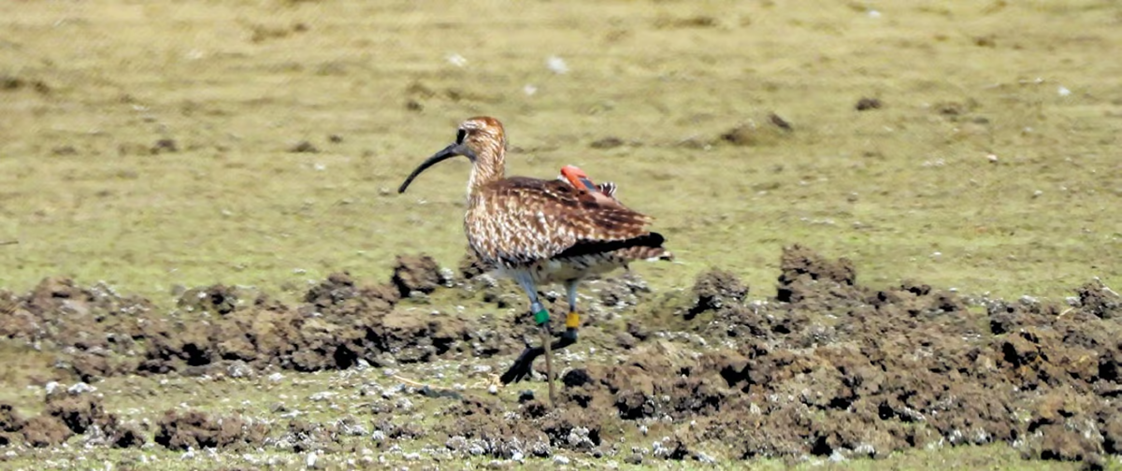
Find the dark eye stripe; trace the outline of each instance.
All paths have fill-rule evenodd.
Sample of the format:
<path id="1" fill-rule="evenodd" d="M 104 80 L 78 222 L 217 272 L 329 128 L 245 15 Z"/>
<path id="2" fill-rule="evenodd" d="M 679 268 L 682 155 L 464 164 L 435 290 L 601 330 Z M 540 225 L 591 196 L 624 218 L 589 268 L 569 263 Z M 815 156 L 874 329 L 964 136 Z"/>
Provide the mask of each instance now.
<path id="1" fill-rule="evenodd" d="M 462 129 L 460 129 L 457 134 L 456 143 L 458 144 L 462 144 L 466 136 L 466 131 Z"/>

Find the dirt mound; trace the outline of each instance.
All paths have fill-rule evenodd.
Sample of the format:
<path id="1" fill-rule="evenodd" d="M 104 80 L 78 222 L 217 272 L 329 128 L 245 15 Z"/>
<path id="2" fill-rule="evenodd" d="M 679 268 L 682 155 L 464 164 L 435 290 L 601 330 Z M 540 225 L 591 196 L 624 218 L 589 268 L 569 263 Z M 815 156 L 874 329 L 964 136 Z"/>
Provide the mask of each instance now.
<path id="1" fill-rule="evenodd" d="M 4 446 L 19 441 L 16 434 L 22 430 L 26 421 L 17 413 L 12 405 L 7 403 L 0 403 L 0 446 Z"/>
<path id="2" fill-rule="evenodd" d="M 1092 314 L 1104 319 L 1116 319 L 1122 316 L 1122 296 L 1112 290 L 1103 284 L 1100 280 L 1097 279 L 1082 286 L 1076 290 L 1078 302 L 1077 306 Z"/>
<path id="3" fill-rule="evenodd" d="M 450 280 L 441 272 L 439 265 L 430 257 L 425 255 L 417 256 L 403 256 L 399 255 L 396 260 L 392 282 L 402 297 L 408 297 L 414 292 L 429 294 Z"/>
<path id="4" fill-rule="evenodd" d="M 143 446 L 146 442 L 145 435 L 139 427 L 134 424 L 121 422 L 119 418 L 114 414 L 110 414 L 107 418 L 104 424 L 104 429 L 105 441 L 114 448 L 130 448 Z"/>
<path id="5" fill-rule="evenodd" d="M 125 355 L 136 348 L 137 318 L 153 314 L 154 306 L 143 298 L 119 295 L 110 288 L 101 284 L 88 288 L 79 288 L 72 280 L 61 278 L 46 278 L 27 295 L 8 299 L 6 308 L 0 311 L 0 338 L 8 338 L 49 351 L 67 352 L 60 355 L 60 361 L 70 366 L 72 371 L 85 381 L 101 376 L 134 371 L 136 361 Z"/>
<path id="6" fill-rule="evenodd" d="M 1122 355 L 1122 327 L 1114 319 L 1108 291 L 1092 284 L 1078 289 L 1082 301 L 1070 309 L 1031 301 L 974 301 L 912 280 L 879 290 L 858 284 L 852 262 L 827 259 L 802 246 L 795 246 L 785 249 L 775 298 L 744 304 L 747 288 L 732 274 L 719 271 L 704 273 L 679 308 L 661 310 L 676 313 L 677 318 L 655 317 L 642 327 L 633 324 L 627 353 L 617 365 L 589 364 L 564 373 L 560 408 L 552 411 L 533 399 L 518 406 L 516 421 L 502 405 L 476 401 L 448 411 L 458 419 L 444 431 L 457 439 L 448 447 L 465 453 L 509 457 L 514 450 L 527 455 L 565 449 L 624 455 L 632 464 L 650 459 L 707 459 L 701 450 L 716 444 L 733 447 L 741 458 L 774 457 L 798 460 L 806 456 L 881 457 L 903 449 L 1002 442 L 1018 446 L 1027 457 L 1102 463 L 1102 454 L 1119 452 L 1116 397 L 1122 394 L 1118 360 Z M 662 430 L 663 441 L 631 452 L 611 448 L 628 422 Z"/>
<path id="7" fill-rule="evenodd" d="M 692 290 L 694 298 L 685 315 L 688 321 L 702 312 L 719 310 L 724 307 L 739 304 L 747 297 L 749 290 L 747 286 L 740 282 L 738 278 L 730 272 L 716 269 L 712 269 L 699 276 Z"/>
<path id="8" fill-rule="evenodd" d="M 472 280 L 493 270 L 494 267 L 485 263 L 480 259 L 469 249 L 458 265 L 458 273 L 460 278 L 464 280 Z"/>
<path id="9" fill-rule="evenodd" d="M 33 447 L 43 447 L 59 445 L 76 435 L 85 435 L 88 443 L 105 443 L 121 448 L 141 446 L 145 440 L 135 425 L 121 422 L 118 416 L 105 412 L 100 399 L 88 393 L 87 385 L 80 383 L 71 389 L 64 391 L 56 384 L 48 388 L 44 411 L 41 415 L 24 420 L 9 403 L 0 403 L 0 445 L 25 443 Z"/>
<path id="10" fill-rule="evenodd" d="M 47 400 L 46 414 L 58 419 L 68 427 L 75 434 L 83 434 L 96 424 L 104 425 L 107 421 L 108 417 L 102 406 L 101 401 L 88 394 L 73 395 L 69 394 L 57 394 L 55 395 L 48 395 Z"/>
<path id="11" fill-rule="evenodd" d="M 213 417 L 201 411 L 192 410 L 184 412 L 168 411 L 158 422 L 154 442 L 172 450 L 180 450 L 210 448 L 229 448 L 238 449 L 245 446 L 256 447 L 262 444 L 269 431 L 268 425 L 262 422 L 248 422 L 239 416 Z"/>
<path id="12" fill-rule="evenodd" d="M 5 403 L 0 403 L 0 446 L 23 443 L 36 447 L 52 446 L 62 443 L 72 435 L 71 430 L 62 421 L 50 414 L 40 415 L 27 420 L 23 419 L 11 404 Z"/>
<path id="13" fill-rule="evenodd" d="M 1122 326 L 1111 320 L 1111 306 L 1086 293 L 1105 293 L 1101 286 L 1081 287 L 1079 297 L 1091 300 L 1071 309 L 1031 302 L 992 302 L 984 314 L 955 294 L 910 281 L 881 291 L 858 285 L 851 261 L 829 261 L 801 245 L 785 249 L 776 297 L 766 303 L 742 306 L 735 295 L 746 290 L 728 273 L 711 273 L 699 277 L 693 301 L 682 311 L 694 330 L 714 342 L 722 337 L 743 339 L 736 349 L 718 348 L 697 356 L 696 349 L 664 340 L 641 344 L 621 365 L 570 371 L 565 377 L 565 399 L 575 406 L 610 413 L 626 420 L 669 419 L 695 422 L 703 432 L 695 441 L 716 441 L 739 446 L 741 456 L 884 456 L 894 451 L 934 444 L 983 444 L 997 441 L 1020 445 L 1025 454 L 1034 458 L 1098 461 L 1102 453 L 1117 453 L 1119 427 L 1106 418 L 1118 412 L 1111 399 L 1120 393 L 1118 357 L 1122 351 Z M 733 293 L 733 302 L 710 302 L 719 296 L 707 293 Z"/>
<path id="14" fill-rule="evenodd" d="M 238 289 L 219 284 L 208 287 L 189 289 L 182 294 L 178 302 L 178 307 L 189 312 L 196 311 L 206 311 L 221 315 L 228 314 L 236 309 L 239 301 Z"/>
<path id="15" fill-rule="evenodd" d="M 807 248 L 797 244 L 784 249 L 781 259 L 781 274 L 776 298 L 781 302 L 797 303 L 802 301 L 808 296 L 830 295 L 841 298 L 852 297 L 856 276 L 855 268 L 850 260 L 843 258 L 836 261 L 830 261 Z"/>
<path id="16" fill-rule="evenodd" d="M 189 374 L 222 373 L 236 364 L 258 370 L 270 365 L 301 371 L 348 368 L 361 361 L 371 364 L 426 361 L 451 351 L 471 353 L 465 341 L 472 340 L 470 323 L 463 317 L 394 309 L 402 296 L 430 292 L 450 281 L 429 256 L 400 256 L 390 283 L 379 285 L 358 285 L 347 273 L 336 273 L 309 289 L 302 305 L 290 308 L 265 294 L 221 285 L 185 290 L 172 313 L 156 312 L 151 303 L 141 298 L 121 296 L 102 285 L 81 289 L 70 279 L 47 278 L 25 296 L 7 295 L 0 316 L 0 336 L 57 353 L 60 363 L 80 380 L 89 382 L 105 376 L 134 373 L 155 374 L 178 372 Z"/>
<path id="17" fill-rule="evenodd" d="M 58 445 L 63 443 L 72 436 L 72 431 L 64 424 L 56 418 L 41 415 L 29 419 L 23 426 L 21 431 L 25 442 L 30 446 L 38 448 Z"/>
<path id="18" fill-rule="evenodd" d="M 590 282 L 589 320 L 582 330 L 582 342 L 613 358 L 608 362 L 585 361 L 563 372 L 559 407 L 553 410 L 528 394 L 516 403 L 458 393 L 447 405 L 430 431 L 380 415 L 373 420 L 376 434 L 395 441 L 447 437 L 445 448 L 453 454 L 507 459 L 570 452 L 619 457 L 628 463 L 688 459 L 711 461 L 705 450 L 723 449 L 740 458 L 881 457 L 905 449 L 1004 442 L 1018 447 L 1026 457 L 1103 463 L 1103 455 L 1122 453 L 1122 406 L 1122 328 L 1118 295 L 1096 280 L 1079 288 L 1067 307 L 1027 298 L 1013 301 L 968 298 L 912 280 L 879 289 L 859 284 L 851 261 L 828 259 L 798 244 L 784 250 L 774 298 L 746 301 L 749 289 L 730 272 L 714 270 L 701 274 L 691 291 L 655 296 L 633 275 Z M 428 309 L 426 295 L 451 284 L 465 300 L 516 308 L 517 288 L 488 281 L 469 264 L 454 281 L 426 257 L 399 257 L 393 278 L 381 285 L 362 285 L 341 272 L 310 288 L 300 306 L 289 307 L 262 294 L 219 285 L 186 291 L 174 313 L 154 313 L 146 300 L 118 296 L 102 286 L 82 290 L 66 279 L 48 279 L 26 296 L 7 295 L 0 317 L 0 333 L 14 341 L 37 342 L 81 378 L 130 372 L 246 375 L 270 366 L 303 371 L 424 362 L 440 358 L 482 358 L 521 350 L 517 334 L 532 328 L 522 316 L 473 318 Z M 138 429 L 121 424 L 89 395 L 49 397 L 45 414 L 26 420 L 0 403 L 0 443 L 55 444 L 77 434 L 118 446 L 138 446 L 145 439 Z M 271 433 L 268 426 L 236 416 L 217 418 L 193 411 L 168 413 L 158 424 L 155 442 L 171 449 L 257 446 Z M 279 444 L 297 451 L 330 448 L 337 433 L 363 427 L 293 423 L 273 437 Z M 651 445 L 624 449 L 618 444 L 637 427 Z M 639 315 L 626 322 L 615 318 L 620 309 L 632 309 L 642 299 Z M 563 295 L 543 293 L 551 308 L 565 309 Z M 403 304 L 404 295 L 421 298 Z"/>

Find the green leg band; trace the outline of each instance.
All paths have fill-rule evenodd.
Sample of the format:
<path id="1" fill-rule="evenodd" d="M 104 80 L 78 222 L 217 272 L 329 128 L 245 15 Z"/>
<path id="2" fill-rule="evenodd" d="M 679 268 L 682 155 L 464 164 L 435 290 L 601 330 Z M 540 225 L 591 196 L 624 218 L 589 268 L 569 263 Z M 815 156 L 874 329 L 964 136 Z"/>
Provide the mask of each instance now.
<path id="1" fill-rule="evenodd" d="M 541 310 L 534 313 L 534 319 L 537 325 L 543 325 L 548 323 L 550 319 L 549 312 L 545 309 Z"/>

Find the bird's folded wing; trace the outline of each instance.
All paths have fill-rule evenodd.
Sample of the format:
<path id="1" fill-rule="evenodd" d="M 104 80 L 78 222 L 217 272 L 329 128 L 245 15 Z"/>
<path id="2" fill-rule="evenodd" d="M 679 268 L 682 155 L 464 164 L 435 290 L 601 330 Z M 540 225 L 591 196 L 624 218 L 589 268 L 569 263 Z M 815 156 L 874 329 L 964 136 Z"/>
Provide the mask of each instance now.
<path id="1" fill-rule="evenodd" d="M 649 217 L 628 208 L 611 198 L 598 198 L 594 195 L 574 188 L 566 182 L 513 177 L 488 185 L 472 196 L 481 200 L 471 204 L 465 223 L 469 242 L 483 257 L 510 264 L 522 264 L 553 257 L 578 244 L 611 241 L 623 241 L 647 235 L 646 226 L 651 222 Z"/>

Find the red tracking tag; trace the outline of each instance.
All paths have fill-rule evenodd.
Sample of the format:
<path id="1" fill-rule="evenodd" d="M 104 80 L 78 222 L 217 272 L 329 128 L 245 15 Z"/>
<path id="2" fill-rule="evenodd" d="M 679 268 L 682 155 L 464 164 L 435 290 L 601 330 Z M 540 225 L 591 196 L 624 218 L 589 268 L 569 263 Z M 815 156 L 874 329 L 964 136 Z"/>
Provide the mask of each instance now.
<path id="1" fill-rule="evenodd" d="M 577 167 L 573 166 L 563 166 L 560 173 L 576 188 L 583 188 L 591 192 L 598 192 L 597 188 L 588 177 L 587 174 Z"/>

